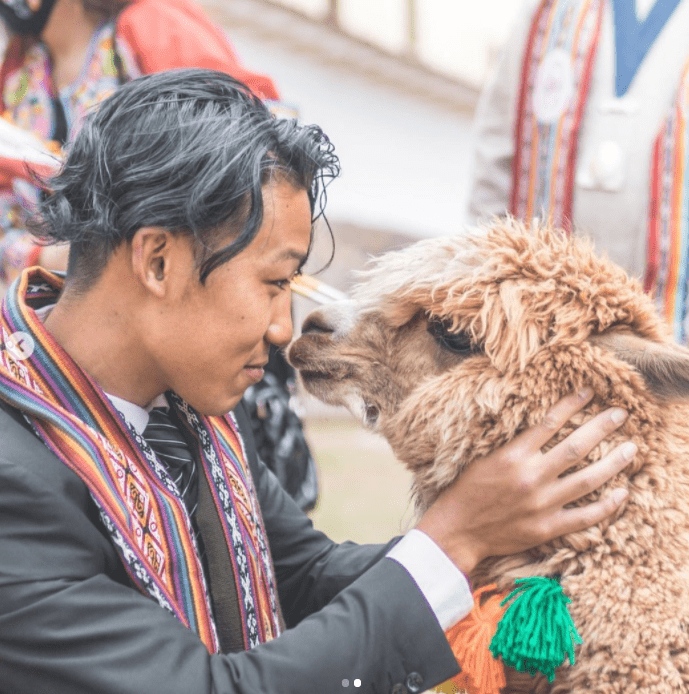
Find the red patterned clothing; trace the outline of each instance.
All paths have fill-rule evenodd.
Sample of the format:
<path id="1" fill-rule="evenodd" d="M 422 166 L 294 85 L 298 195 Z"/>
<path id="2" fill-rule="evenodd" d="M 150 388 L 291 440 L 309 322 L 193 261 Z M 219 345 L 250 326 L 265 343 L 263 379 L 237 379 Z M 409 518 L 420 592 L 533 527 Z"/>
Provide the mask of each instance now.
<path id="1" fill-rule="evenodd" d="M 82 119 L 93 107 L 113 93 L 122 82 L 140 76 L 141 72 L 127 42 L 117 39 L 117 54 L 121 66 L 119 73 L 116 65 L 115 40 L 115 21 L 110 21 L 99 28 L 92 37 L 81 74 L 73 83 L 56 92 L 53 84 L 51 60 L 46 46 L 39 41 L 30 44 L 23 53 L 21 65 L 8 73 L 2 86 L 2 98 L 5 109 L 3 116 L 23 129 L 30 131 L 47 141 L 55 139 L 56 131 L 62 127 L 64 135 L 60 139 L 74 136 Z M 8 187 L 0 192 L 0 229 L 24 229 L 26 216 L 34 211 L 39 197 L 39 189 L 20 179 L 13 179 Z M 26 240 L 18 236 L 6 256 L 15 266 L 22 267 L 25 255 L 20 252 L 22 246 L 26 246 Z M 20 43 L 12 43 L 9 51 L 21 51 Z M 13 55 L 6 58 L 17 60 Z"/>
<path id="2" fill-rule="evenodd" d="M 56 92 L 53 84 L 51 60 L 44 44 L 17 37 L 10 42 L 0 73 L 0 92 L 4 116 L 20 127 L 34 133 L 47 142 L 56 140 L 60 145 L 73 137 L 85 115 L 123 83 L 141 75 L 182 67 L 205 67 L 227 72 L 245 83 L 260 97 L 269 100 L 280 99 L 272 79 L 243 67 L 223 33 L 211 23 L 200 8 L 189 0 L 136 0 L 125 4 L 117 18 L 102 25 L 93 35 L 81 73 L 74 83 Z M 9 179 L 0 172 L 0 282 L 3 265 L 8 263 L 18 269 L 25 267 L 36 257 L 35 245 L 28 243 L 25 234 L 8 232 L 24 229 L 27 216 L 35 210 L 41 191 L 21 179 Z"/>

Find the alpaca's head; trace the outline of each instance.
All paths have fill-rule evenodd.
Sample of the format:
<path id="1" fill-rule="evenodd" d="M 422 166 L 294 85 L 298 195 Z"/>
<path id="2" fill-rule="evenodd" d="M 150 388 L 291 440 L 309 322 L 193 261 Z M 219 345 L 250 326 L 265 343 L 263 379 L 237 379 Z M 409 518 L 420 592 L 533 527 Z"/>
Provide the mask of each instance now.
<path id="1" fill-rule="evenodd" d="M 345 405 L 366 423 L 384 434 L 397 454 L 414 472 L 422 504 L 428 502 L 472 460 L 504 442 L 537 419 L 562 395 L 590 384 L 598 396 L 588 413 L 610 404 L 641 408 L 640 397 L 654 400 L 689 394 L 689 351 L 670 344 L 666 327 L 638 283 L 609 261 L 596 256 L 589 243 L 547 228 L 531 229 L 507 219 L 470 236 L 429 239 L 377 258 L 363 275 L 351 301 L 318 309 L 305 320 L 302 336 L 290 347 L 289 355 L 307 390 L 328 403 Z"/>

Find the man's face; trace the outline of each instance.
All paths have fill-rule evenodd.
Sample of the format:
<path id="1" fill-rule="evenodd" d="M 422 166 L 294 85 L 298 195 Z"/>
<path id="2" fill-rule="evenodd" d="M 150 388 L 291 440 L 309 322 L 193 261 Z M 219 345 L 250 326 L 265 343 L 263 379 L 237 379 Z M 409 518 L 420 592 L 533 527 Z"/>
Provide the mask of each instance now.
<path id="1" fill-rule="evenodd" d="M 263 190 L 264 210 L 263 223 L 257 235 L 248 247 L 226 263 L 211 272 L 203 286 L 198 280 L 198 271 L 194 266 L 190 246 L 188 275 L 179 291 L 160 307 L 153 338 L 156 364 L 168 386 L 204 415 L 225 414 L 238 403 L 247 387 L 261 380 L 271 344 L 284 347 L 292 336 L 290 281 L 305 259 L 310 243 L 311 213 L 307 191 L 296 189 L 286 180 L 266 185 Z"/>

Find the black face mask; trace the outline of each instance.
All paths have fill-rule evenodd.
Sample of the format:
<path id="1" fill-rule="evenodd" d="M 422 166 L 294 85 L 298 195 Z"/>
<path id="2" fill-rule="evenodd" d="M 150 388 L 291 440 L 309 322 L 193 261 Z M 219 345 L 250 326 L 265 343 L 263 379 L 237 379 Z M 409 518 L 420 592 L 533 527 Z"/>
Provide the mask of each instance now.
<path id="1" fill-rule="evenodd" d="M 25 35 L 40 35 L 45 27 L 56 0 L 39 0 L 37 9 L 31 9 L 30 5 L 36 5 L 28 0 L 0 0 L 0 17 L 7 25 L 12 32 Z"/>

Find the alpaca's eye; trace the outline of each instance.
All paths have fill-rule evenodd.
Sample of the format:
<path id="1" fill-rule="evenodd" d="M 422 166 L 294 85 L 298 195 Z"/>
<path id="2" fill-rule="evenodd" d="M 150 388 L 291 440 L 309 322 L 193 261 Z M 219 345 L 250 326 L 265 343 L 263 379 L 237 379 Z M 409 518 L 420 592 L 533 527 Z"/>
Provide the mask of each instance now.
<path id="1" fill-rule="evenodd" d="M 474 351 L 470 338 L 465 334 L 455 334 L 445 333 L 439 340 L 443 346 L 453 352 L 460 354 L 468 354 Z"/>
<path id="2" fill-rule="evenodd" d="M 433 319 L 429 321 L 428 331 L 438 343 L 448 350 L 457 354 L 464 355 L 468 355 L 478 350 L 472 343 L 470 336 L 465 333 L 456 333 L 450 332 L 448 325 L 439 319 Z"/>

